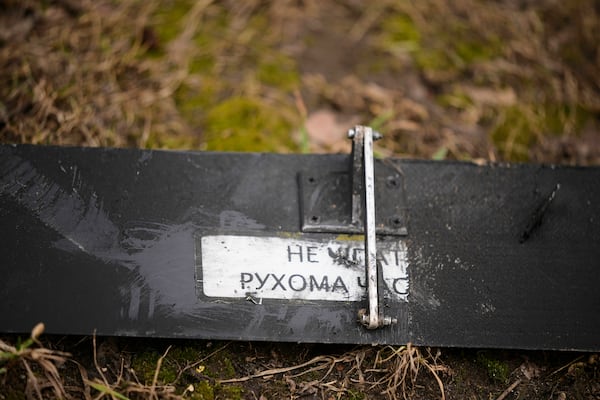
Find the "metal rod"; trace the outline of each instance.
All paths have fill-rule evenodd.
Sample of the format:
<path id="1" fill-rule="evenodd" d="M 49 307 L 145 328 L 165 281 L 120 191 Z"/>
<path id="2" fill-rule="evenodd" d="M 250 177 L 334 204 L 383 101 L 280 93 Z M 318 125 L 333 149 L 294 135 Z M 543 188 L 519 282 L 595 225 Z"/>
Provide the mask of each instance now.
<path id="1" fill-rule="evenodd" d="M 357 126 L 348 132 L 348 136 L 353 139 L 352 190 L 352 225 L 364 227 L 365 267 L 367 282 L 368 310 L 359 310 L 359 321 L 368 329 L 373 329 L 392 324 L 397 322 L 396 318 L 385 316 L 382 309 L 383 299 L 383 289 L 380 285 L 383 281 L 383 274 L 382 267 L 377 261 L 376 238 L 374 161 L 373 142 L 381 138 L 381 134 L 365 126 Z"/>
<path id="2" fill-rule="evenodd" d="M 365 198 L 365 259 L 367 272 L 368 298 L 368 320 L 365 325 L 369 329 L 374 329 L 380 326 L 379 316 L 378 283 L 376 248 L 375 213 L 374 171 L 373 148 L 373 132 L 371 127 L 363 127 L 364 141 L 363 147 L 364 151 L 363 164 L 364 166 Z"/>

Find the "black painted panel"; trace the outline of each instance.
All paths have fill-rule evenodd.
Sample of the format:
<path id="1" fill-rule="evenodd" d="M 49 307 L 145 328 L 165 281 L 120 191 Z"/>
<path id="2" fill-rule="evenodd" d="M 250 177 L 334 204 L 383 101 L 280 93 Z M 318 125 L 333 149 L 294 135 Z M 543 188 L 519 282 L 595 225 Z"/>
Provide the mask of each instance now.
<path id="1" fill-rule="evenodd" d="M 299 171 L 343 171 L 350 163 L 347 155 L 284 155 L 207 153 L 22 146 L 1 146 L 0 155 L 0 330 L 4 332 L 28 332 L 35 323 L 45 321 L 48 332 L 58 333 L 118 335 L 348 343 L 407 343 L 444 346 L 600 350 L 600 311 L 600 169 L 527 165 L 505 166 L 480 166 L 468 163 L 395 160 L 376 164 L 376 169 L 391 168 L 402 173 L 407 213 L 410 290 L 408 303 L 391 302 L 386 314 L 400 316 L 400 324 L 371 332 L 358 325 L 355 315 L 364 302 L 306 302 L 266 299 L 259 306 L 245 300 L 220 301 L 199 296 L 195 273 L 200 251 L 195 238 L 210 233 L 268 236 L 299 232 L 301 223 L 297 178 Z"/>

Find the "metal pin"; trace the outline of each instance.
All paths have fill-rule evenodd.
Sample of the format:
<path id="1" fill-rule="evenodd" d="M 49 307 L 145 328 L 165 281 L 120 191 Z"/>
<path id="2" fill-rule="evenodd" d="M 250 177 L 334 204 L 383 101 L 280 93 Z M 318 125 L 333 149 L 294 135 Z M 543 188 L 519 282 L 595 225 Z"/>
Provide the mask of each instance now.
<path id="1" fill-rule="evenodd" d="M 395 318 L 387 317 L 383 314 L 380 302 L 379 281 L 382 277 L 381 271 L 377 271 L 382 267 L 377 262 L 375 218 L 375 185 L 374 170 L 373 141 L 382 138 L 381 134 L 372 130 L 372 128 L 363 126 L 357 126 L 348 132 L 348 136 L 354 140 L 353 150 L 354 154 L 354 168 L 362 169 L 362 176 L 359 182 L 353 182 L 353 223 L 361 214 L 357 207 L 363 207 L 363 223 L 365 234 L 365 262 L 367 281 L 368 309 L 359 311 L 359 320 L 367 329 L 374 329 L 397 322 Z M 363 154 L 357 154 L 357 150 Z M 363 198 L 359 202 L 358 197 Z"/>

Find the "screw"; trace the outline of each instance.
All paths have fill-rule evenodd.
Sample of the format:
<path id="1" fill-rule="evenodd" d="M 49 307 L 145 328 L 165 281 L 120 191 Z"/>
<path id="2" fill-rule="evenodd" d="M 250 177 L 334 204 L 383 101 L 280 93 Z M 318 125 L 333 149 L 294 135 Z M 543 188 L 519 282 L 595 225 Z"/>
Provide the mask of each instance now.
<path id="1" fill-rule="evenodd" d="M 382 138 L 383 136 L 380 132 L 376 131 L 373 130 L 372 133 L 373 140 L 378 140 Z M 355 128 L 350 128 L 347 133 L 347 137 L 352 139 L 356 135 L 356 131 Z"/>

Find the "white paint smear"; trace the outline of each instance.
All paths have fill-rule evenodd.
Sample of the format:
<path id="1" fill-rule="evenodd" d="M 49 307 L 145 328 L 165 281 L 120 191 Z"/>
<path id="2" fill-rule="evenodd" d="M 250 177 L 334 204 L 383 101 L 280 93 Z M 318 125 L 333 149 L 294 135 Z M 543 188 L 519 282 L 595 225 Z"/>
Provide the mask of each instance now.
<path id="1" fill-rule="evenodd" d="M 366 286 L 364 262 L 364 244 L 358 241 L 334 240 L 326 242 L 293 238 L 217 235 L 201 237 L 201 276 L 197 277 L 202 281 L 204 295 L 211 297 L 231 298 L 276 299 L 288 299 L 338 301 L 358 301 L 366 297 Z M 409 282 L 407 272 L 408 263 L 405 244 L 400 241 L 378 242 L 378 258 L 382 266 L 386 298 L 403 302 L 407 300 Z"/>

